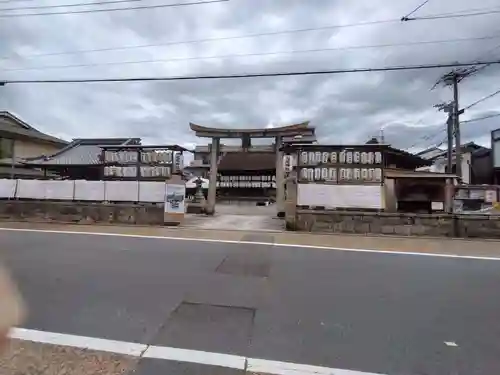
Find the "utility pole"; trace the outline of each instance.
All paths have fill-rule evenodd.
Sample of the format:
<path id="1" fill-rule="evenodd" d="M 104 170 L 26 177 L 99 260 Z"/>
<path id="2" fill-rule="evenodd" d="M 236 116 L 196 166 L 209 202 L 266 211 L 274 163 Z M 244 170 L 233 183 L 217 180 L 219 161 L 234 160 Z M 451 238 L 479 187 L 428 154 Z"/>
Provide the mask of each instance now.
<path id="1" fill-rule="evenodd" d="M 453 129 L 454 125 L 453 121 L 452 114 L 451 112 L 448 113 L 447 126 L 447 173 L 452 173 L 452 168 L 453 162 L 452 164 L 453 146 Z"/>
<path id="2" fill-rule="evenodd" d="M 450 165 L 452 157 L 453 143 L 453 136 L 455 140 L 455 156 L 456 174 L 461 182 L 462 176 L 462 161 L 461 144 L 460 123 L 459 116 L 465 112 L 459 109 L 459 99 L 458 84 L 465 78 L 477 72 L 479 68 L 473 67 L 469 68 L 457 69 L 444 75 L 438 80 L 434 86 L 435 88 L 438 84 L 442 84 L 453 87 L 453 101 L 450 103 L 437 105 L 436 107 L 448 113 L 449 115 L 447 123 L 448 141 L 448 161 L 449 173 L 451 173 L 451 169 Z"/>
<path id="3" fill-rule="evenodd" d="M 446 121 L 447 129 L 447 160 L 446 173 L 452 173 L 452 169 L 453 163 L 452 164 L 453 148 L 454 124 L 454 119 L 453 115 L 454 111 L 454 103 L 453 102 L 449 103 L 444 103 L 433 106 L 441 111 L 441 110 L 448 114 L 447 123 Z"/>
<path id="4" fill-rule="evenodd" d="M 458 96 L 458 82 L 459 78 L 457 74 L 453 74 L 452 78 L 453 90 L 454 94 L 453 105 L 453 129 L 455 137 L 455 147 L 456 173 L 459 178 L 462 178 L 462 168 L 461 145 L 460 124 L 459 117 L 460 113 L 459 109 Z"/>

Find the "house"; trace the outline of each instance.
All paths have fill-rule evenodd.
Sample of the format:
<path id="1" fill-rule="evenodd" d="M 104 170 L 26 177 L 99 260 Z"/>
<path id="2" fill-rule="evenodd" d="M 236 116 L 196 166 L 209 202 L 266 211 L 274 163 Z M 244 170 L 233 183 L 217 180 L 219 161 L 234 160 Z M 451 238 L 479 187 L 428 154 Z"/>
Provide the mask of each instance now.
<path id="1" fill-rule="evenodd" d="M 68 144 L 63 148 L 54 153 L 46 155 L 41 155 L 36 158 L 31 158 L 25 161 L 24 163 L 33 167 L 40 168 L 46 172 L 52 172 L 70 179 L 100 180 L 103 176 L 102 169 L 101 156 L 103 151 L 100 145 L 114 145 L 118 146 L 134 144 L 140 144 L 140 139 L 136 138 L 77 138 Z"/>
<path id="2" fill-rule="evenodd" d="M 182 167 L 182 153 L 187 150 L 177 145 L 141 145 L 141 138 L 76 138 L 65 147 L 54 154 L 27 159 L 22 163 L 42 170 L 46 173 L 54 173 L 65 178 L 72 179 L 99 180 L 104 179 L 164 181 L 170 178 L 172 174 L 179 174 Z"/>
<path id="3" fill-rule="evenodd" d="M 11 113 L 6 111 L 0 111 L 0 177 L 14 177 L 14 176 L 26 178 L 42 176 L 43 174 L 41 171 L 24 166 L 20 161 L 34 157 L 53 154 L 65 147 L 69 143 L 64 140 L 49 135 L 39 131 Z"/>
<path id="4" fill-rule="evenodd" d="M 0 114 L 0 159 L 15 157 L 16 158 L 27 158 L 53 154 L 64 147 L 69 143 L 64 140 L 60 139 L 41 132 L 26 123 L 14 115 L 9 112 L 3 111 Z"/>
<path id="5" fill-rule="evenodd" d="M 450 200 L 446 197 L 455 176 L 451 174 L 416 171 L 422 167 L 430 166 L 432 162 L 423 158 L 384 144 L 369 142 L 365 144 L 351 145 L 323 145 L 319 144 L 299 145 L 284 145 L 285 154 L 294 155 L 297 162 L 294 178 L 289 180 L 290 196 L 289 200 L 300 208 L 315 207 L 315 209 L 360 210 L 370 210 L 390 212 L 426 212 L 443 211 L 450 206 Z"/>
<path id="6" fill-rule="evenodd" d="M 473 142 L 470 142 L 462 145 L 461 150 L 462 182 L 466 184 L 472 184 L 476 185 L 493 183 L 492 158 L 491 149 L 478 145 Z M 422 151 L 416 154 L 422 158 L 432 162 L 432 166 L 419 169 L 418 170 L 444 173 L 447 172 L 452 173 L 456 173 L 456 166 L 455 149 L 452 150 L 452 171 L 446 171 L 447 161 L 447 150 L 433 147 Z"/>

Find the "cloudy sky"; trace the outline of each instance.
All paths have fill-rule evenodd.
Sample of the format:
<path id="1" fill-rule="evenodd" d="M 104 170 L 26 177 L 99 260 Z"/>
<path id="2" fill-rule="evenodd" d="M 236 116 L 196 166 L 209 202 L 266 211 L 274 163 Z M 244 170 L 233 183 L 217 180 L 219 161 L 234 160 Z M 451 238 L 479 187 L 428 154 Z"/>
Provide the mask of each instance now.
<path id="1" fill-rule="evenodd" d="M 370 21 L 399 19 L 417 6 L 422 0 L 239 0 L 192 6 L 81 14 L 5 17 L 1 16 L 27 13 L 142 6 L 186 2 L 191 0 L 137 0 L 127 3 L 38 10 L 0 11 L 0 80 L 173 76 L 294 71 L 375 67 L 394 65 L 441 63 L 482 59 L 500 59 L 500 13 L 475 17 L 387 23 L 337 28 L 329 27 Z M 68 139 L 79 137 L 142 137 L 145 143 L 175 143 L 191 146 L 206 142 L 193 136 L 188 127 L 189 121 L 210 126 L 233 127 L 271 127 L 309 120 L 317 128 L 320 141 L 331 144 L 364 142 L 383 128 L 387 141 L 400 148 L 432 146 L 444 138 L 445 115 L 433 108 L 434 104 L 452 99 L 450 88 L 440 86 L 431 90 L 437 79 L 448 69 L 397 72 L 343 74 L 339 75 L 167 82 L 31 84 L 12 84 L 0 88 L 0 109 L 11 111 L 40 130 Z M 500 68 L 492 66 L 460 83 L 460 103 L 462 107 L 500 89 Z M 500 10 L 497 0 L 431 0 L 414 15 L 422 16 L 476 9 Z M 463 138 L 488 145 L 490 130 L 500 127 L 500 117 L 463 124 Z M 98 0 L 0 0 L 0 9 L 82 3 Z M 463 116 L 464 120 L 500 113 L 500 94 L 472 108 Z M 243 38 L 238 37 L 298 29 L 317 29 L 308 31 Z M 414 42 L 454 40 L 453 42 L 418 45 Z M 390 48 L 373 45 L 399 44 Z M 283 52 L 321 50 L 314 52 Z"/>

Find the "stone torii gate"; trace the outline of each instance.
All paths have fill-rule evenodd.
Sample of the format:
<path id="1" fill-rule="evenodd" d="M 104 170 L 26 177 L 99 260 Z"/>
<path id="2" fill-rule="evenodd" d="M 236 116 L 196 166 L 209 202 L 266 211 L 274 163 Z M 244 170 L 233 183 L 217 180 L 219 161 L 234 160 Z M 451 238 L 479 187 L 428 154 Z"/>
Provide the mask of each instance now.
<path id="1" fill-rule="evenodd" d="M 206 127 L 190 123 L 191 130 L 195 132 L 197 137 L 212 138 L 210 153 L 210 168 L 209 185 L 206 210 L 206 214 L 213 215 L 215 212 L 216 194 L 219 154 L 220 156 L 220 138 L 238 138 L 242 140 L 242 152 L 247 151 L 251 148 L 251 138 L 274 138 L 276 159 L 276 196 L 277 214 L 280 218 L 284 216 L 285 186 L 285 176 L 283 164 L 283 156 L 282 145 L 285 138 L 300 136 L 307 137 L 315 137 L 315 129 L 309 126 L 309 122 L 274 128 L 258 129 L 229 129 Z"/>

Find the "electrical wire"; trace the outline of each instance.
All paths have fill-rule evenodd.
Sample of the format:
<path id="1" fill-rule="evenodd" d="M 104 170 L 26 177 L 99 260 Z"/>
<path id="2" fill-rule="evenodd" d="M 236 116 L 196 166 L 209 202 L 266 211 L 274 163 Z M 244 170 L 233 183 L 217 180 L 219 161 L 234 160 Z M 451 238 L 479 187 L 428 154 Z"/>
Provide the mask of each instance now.
<path id="1" fill-rule="evenodd" d="M 438 148 L 442 145 L 447 142 L 448 138 L 447 135 L 446 137 L 442 139 L 439 143 L 435 144 L 434 147 Z"/>
<path id="2" fill-rule="evenodd" d="M 413 10 L 409 13 L 401 18 L 401 21 L 406 21 L 411 15 L 415 13 L 428 3 L 431 0 L 425 0 L 424 2 L 419 5 Z"/>
<path id="3" fill-rule="evenodd" d="M 95 9 L 78 10 L 62 12 L 21 13 L 15 14 L 0 14 L 0 18 L 15 18 L 19 17 L 40 16 L 56 15 L 79 14 L 97 13 L 104 12 L 127 11 L 136 10 L 155 9 L 173 7 L 177 7 L 197 5 L 227 2 L 231 0 L 204 0 L 196 2 L 176 3 L 166 4 L 153 5 L 149 5 L 130 7 L 117 8 Z"/>
<path id="4" fill-rule="evenodd" d="M 488 56 L 493 54 L 496 50 L 500 48 L 500 44 L 497 45 L 480 56 L 478 59 L 483 59 L 488 58 Z M 485 65 L 481 67 L 476 69 L 474 73 L 476 74 L 489 67 L 489 65 Z"/>
<path id="5" fill-rule="evenodd" d="M 115 47 L 57 52 L 44 53 L 19 56 L 8 56 L 0 57 L 0 60 L 10 60 L 20 58 L 27 59 L 40 57 L 59 56 L 72 54 L 105 52 L 146 48 L 201 43 L 250 38 L 275 35 L 297 33 L 311 31 L 321 30 L 340 27 L 359 26 L 359 24 L 352 24 L 350 25 L 335 25 L 315 28 L 284 30 L 280 31 L 265 33 L 251 34 L 236 36 L 214 38 L 210 38 L 182 41 L 175 41 L 162 43 Z M 500 38 L 500 34 L 490 36 L 466 38 L 461 38 L 427 41 L 404 42 L 400 43 L 353 46 L 337 47 L 299 51 L 297 52 L 309 52 L 343 50 L 393 47 L 431 44 L 452 43 L 473 41 L 490 40 Z M 293 51 L 287 51 L 283 52 L 276 52 L 277 54 L 286 53 L 296 53 Z M 206 57 L 209 58 L 216 58 L 214 57 Z M 499 44 L 496 48 L 500 47 Z"/>
<path id="6" fill-rule="evenodd" d="M 496 113 L 498 114 L 494 114 L 482 117 L 469 120 L 461 121 L 460 123 L 462 124 L 474 122 L 483 120 L 491 118 L 498 117 L 500 116 L 500 113 Z"/>
<path id="7" fill-rule="evenodd" d="M 49 56 L 55 56 L 71 54 L 87 53 L 98 52 L 113 51 L 152 47 L 177 45 L 192 44 L 207 42 L 224 41 L 250 38 L 268 36 L 282 35 L 296 33 L 327 30 L 340 28 L 359 27 L 366 26 L 389 23 L 396 23 L 400 20 L 394 19 L 392 20 L 384 20 L 360 22 L 348 24 L 333 25 L 309 28 L 282 30 L 269 32 L 223 37 L 207 38 L 183 41 L 175 41 L 156 44 L 147 44 L 118 47 L 113 47 L 94 49 L 88 49 L 68 51 L 34 54 L 22 56 L 22 58 L 40 57 Z M 0 60 L 14 59 L 18 56 L 5 56 L 0 58 Z"/>
<path id="8" fill-rule="evenodd" d="M 213 3 L 231 1 L 229 0 L 207 0 L 193 3 L 181 3 L 161 5 L 155 5 L 131 7 L 118 8 L 100 9 L 80 10 L 61 12 L 28 13 L 8 14 L 0 14 L 0 18 L 9 18 L 20 17 L 56 15 L 77 14 L 82 14 L 102 12 L 122 11 L 129 10 L 151 9 L 160 8 L 201 4 Z M 443 13 L 430 15 L 423 17 L 397 19 L 378 21 L 369 21 L 365 24 L 370 24 L 391 22 L 395 22 L 419 20 L 435 20 L 445 18 L 467 17 L 472 16 L 497 13 L 500 12 L 500 10 L 496 11 L 492 10 L 488 11 L 474 13 L 453 15 L 448 13 Z"/>
<path id="9" fill-rule="evenodd" d="M 448 12 L 440 13 L 439 15 L 441 16 L 454 15 L 466 13 L 475 12 L 480 12 L 487 11 L 498 10 L 499 9 L 498 5 L 497 7 L 489 7 L 473 8 L 469 8 L 461 10 Z"/>
<path id="10" fill-rule="evenodd" d="M 157 77 L 140 77 L 118 78 L 102 78 L 80 79 L 40 79 L 0 80 L 0 85 L 15 84 L 56 83 L 93 83 L 116 82 L 142 82 L 165 81 L 181 81 L 204 80 L 229 79 L 257 78 L 272 77 L 297 76 L 322 75 L 326 75 L 350 73 L 361 73 L 378 72 L 395 71 L 418 70 L 469 66 L 473 65 L 500 64 L 500 60 L 494 61 L 460 63 L 456 62 L 452 63 L 421 64 L 422 65 L 390 66 L 375 68 L 339 69 L 312 71 L 286 72 L 260 73 L 253 73 L 222 75 L 175 76 Z"/>
<path id="11" fill-rule="evenodd" d="M 476 101 L 462 109 L 464 110 L 464 111 L 469 109 L 482 102 L 486 100 L 499 94 L 500 94 L 500 90 L 497 91 Z"/>
<path id="12" fill-rule="evenodd" d="M 0 0 L 0 4 L 8 3 L 19 2 L 25 2 L 34 1 L 32 0 Z"/>
<path id="13" fill-rule="evenodd" d="M 77 3 L 70 4 L 54 5 L 31 6 L 27 6 L 12 8 L 0 8 L 0 11 L 11 11 L 30 10 L 45 9 L 66 8 L 75 7 L 88 6 L 92 6 L 96 5 L 99 6 L 111 4 L 125 3 L 138 2 L 145 1 L 143 0 L 111 0 L 109 1 L 99 1 L 95 2 Z"/>
<path id="14" fill-rule="evenodd" d="M 481 11 L 468 13 L 446 14 L 433 15 L 416 17 L 410 17 L 400 20 L 403 21 L 409 21 L 430 20 L 449 19 L 458 18 L 462 18 L 480 16 L 487 15 L 500 14 L 500 10 L 491 10 L 487 11 Z"/>
<path id="15" fill-rule="evenodd" d="M 430 134 L 427 134 L 421 137 L 414 143 L 409 147 L 406 149 L 411 149 L 418 145 L 424 141 L 429 141 L 444 132 L 446 132 L 446 128 L 442 129 L 441 128 L 438 132 Z"/>
<path id="16" fill-rule="evenodd" d="M 307 53 L 330 52 L 335 51 L 380 48 L 397 47 L 449 43 L 465 42 L 495 39 L 500 38 L 500 35 L 492 36 L 472 38 L 465 38 L 430 41 L 420 41 L 399 43 L 368 45 L 337 47 L 316 49 L 263 52 L 239 54 L 215 55 L 207 56 L 185 57 L 177 57 L 165 59 L 155 59 L 111 62 L 95 63 L 88 63 L 65 65 L 51 65 L 38 67 L 12 68 L 0 69 L 0 72 L 15 71 L 29 71 L 38 70 L 61 69 L 85 67 L 110 66 L 117 65 L 140 64 L 150 63 L 169 62 L 217 59 L 235 58 L 259 56 L 270 56 Z"/>

